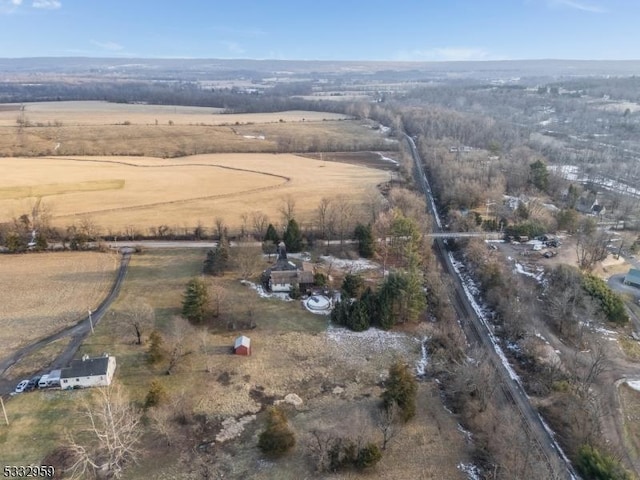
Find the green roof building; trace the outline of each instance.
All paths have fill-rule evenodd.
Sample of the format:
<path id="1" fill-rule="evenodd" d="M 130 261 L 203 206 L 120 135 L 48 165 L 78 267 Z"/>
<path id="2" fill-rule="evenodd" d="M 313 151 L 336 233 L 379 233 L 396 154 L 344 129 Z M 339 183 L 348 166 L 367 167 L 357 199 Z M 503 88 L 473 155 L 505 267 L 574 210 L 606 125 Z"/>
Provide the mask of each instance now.
<path id="1" fill-rule="evenodd" d="M 640 288 L 640 270 L 631 268 L 625 277 L 624 282 L 627 285 L 633 286 L 639 288 Z"/>

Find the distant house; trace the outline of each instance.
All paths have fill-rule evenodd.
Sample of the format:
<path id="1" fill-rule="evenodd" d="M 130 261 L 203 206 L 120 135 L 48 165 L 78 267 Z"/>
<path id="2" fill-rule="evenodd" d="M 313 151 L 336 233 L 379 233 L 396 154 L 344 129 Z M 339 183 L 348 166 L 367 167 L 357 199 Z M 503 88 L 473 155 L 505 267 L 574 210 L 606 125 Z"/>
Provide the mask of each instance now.
<path id="1" fill-rule="evenodd" d="M 264 272 L 264 280 L 269 290 L 273 292 L 291 292 L 295 285 L 302 291 L 312 286 L 314 281 L 313 267 L 311 263 L 307 262 L 303 262 L 301 268 L 287 258 L 286 247 L 282 241 L 278 246 L 277 256 L 278 255 L 276 263 Z"/>
<path id="2" fill-rule="evenodd" d="M 625 277 L 623 282 L 627 285 L 634 286 L 632 287 L 640 288 L 640 270 L 631 268 Z"/>
<path id="3" fill-rule="evenodd" d="M 63 389 L 92 387 L 110 385 L 114 375 L 116 367 L 116 358 L 105 353 L 103 356 L 91 358 L 85 355 L 80 359 L 72 361 L 69 367 L 62 369 L 60 377 L 60 387 Z"/>
<path id="4" fill-rule="evenodd" d="M 233 352 L 234 354 L 247 356 L 251 355 L 251 342 L 249 338 L 243 335 L 236 338 L 234 343 Z"/>

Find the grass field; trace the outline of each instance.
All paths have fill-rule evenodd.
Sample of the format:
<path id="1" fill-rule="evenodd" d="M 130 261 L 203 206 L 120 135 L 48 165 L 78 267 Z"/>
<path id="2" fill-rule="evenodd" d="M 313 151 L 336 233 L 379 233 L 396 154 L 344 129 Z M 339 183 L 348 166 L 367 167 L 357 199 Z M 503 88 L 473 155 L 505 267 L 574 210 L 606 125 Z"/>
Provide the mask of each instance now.
<path id="1" fill-rule="evenodd" d="M 134 402 L 141 403 L 153 379 L 159 380 L 167 389 L 170 402 L 181 398 L 193 409 L 194 421 L 186 425 L 173 424 L 174 444 L 170 448 L 150 430 L 146 436 L 140 463 L 129 470 L 126 478 L 197 479 L 204 464 L 221 469 L 227 478 L 272 479 L 307 478 L 313 470 L 307 455 L 311 429 L 318 428 L 353 437 L 362 436 L 378 442 L 380 433 L 375 429 L 375 414 L 381 389 L 379 383 L 392 359 L 400 357 L 412 364 L 420 357 L 419 331 L 355 334 L 327 327 L 327 317 L 309 314 L 298 302 L 261 298 L 232 274 L 216 280 L 226 293 L 226 302 L 216 326 L 192 330 L 188 335 L 190 353 L 170 376 L 165 375 L 166 361 L 151 367 L 145 360 L 145 347 L 135 346 L 133 333 L 124 316 L 133 298 L 148 302 L 155 309 L 155 323 L 169 343 L 175 331 L 183 289 L 188 279 L 200 272 L 204 251 L 175 249 L 134 255 L 125 284 L 118 300 L 78 353 L 99 354 L 107 350 L 118 358 L 117 381 L 124 385 Z M 443 409 L 436 384 L 424 381 L 419 388 L 418 417 L 403 428 L 374 472 L 362 478 L 465 478 L 456 467 L 468 454 L 463 435 L 458 431 L 455 419 Z M 6 402 L 12 425 L 0 432 L 0 451 L 6 462 L 38 463 L 63 437 L 67 418 L 73 417 L 77 401 L 85 392 L 34 392 Z M 262 427 L 265 407 L 293 392 L 304 401 L 299 408 L 288 407 L 290 422 L 299 440 L 293 454 L 275 462 L 265 460 L 256 449 L 257 436 Z M 230 355 L 230 347 L 238 331 L 228 332 L 225 327 L 230 321 L 246 319 L 251 309 L 257 328 L 241 332 L 251 336 L 253 349 L 251 358 Z M 222 422 L 254 413 L 237 438 L 225 442 L 214 440 L 223 430 Z M 197 445 L 213 440 L 215 445 L 199 450 Z M 350 472 L 335 479 L 360 477 Z"/>
<path id="2" fill-rule="evenodd" d="M 0 255 L 0 305 L 0 342 L 2 346 L 2 357 L 9 355 L 19 347 L 51 334 L 75 323 L 85 317 L 88 308 L 95 309 L 108 293 L 115 278 L 115 272 L 119 265 L 119 258 L 115 254 L 87 252 L 66 252 L 60 253 L 20 255 Z"/>
<path id="3" fill-rule="evenodd" d="M 217 155 L 198 155 L 180 159 L 168 159 L 125 157 L 16 158 L 0 159 L 0 167 L 5 173 L 0 180 L 0 212 L 4 212 L 0 222 L 7 221 L 31 210 L 39 196 L 53 215 L 53 225 L 64 227 L 88 217 L 102 229 L 102 233 L 123 232 L 131 225 L 140 233 L 147 234 L 149 228 L 167 225 L 175 230 L 186 228 L 189 232 L 199 223 L 211 230 L 215 219 L 221 217 L 234 230 L 239 229 L 242 214 L 262 210 L 275 224 L 280 221 L 278 211 L 287 195 L 293 197 L 296 203 L 296 216 L 299 221 L 309 220 L 322 197 L 340 193 L 357 202 L 366 190 L 388 179 L 388 173 L 375 169 L 333 162 L 327 162 L 286 154 L 221 154 Z"/>
<path id="4" fill-rule="evenodd" d="M 620 398 L 621 412 L 624 431 L 624 439 L 626 452 L 629 456 L 631 461 L 636 465 L 640 462 L 640 429 L 638 426 L 640 423 L 640 393 L 623 383 L 618 387 L 618 391 Z"/>
<path id="5" fill-rule="evenodd" d="M 97 125 L 122 124 L 126 122 L 133 124 L 149 125 L 162 124 L 167 125 L 169 121 L 176 125 L 182 124 L 187 125 L 201 124 L 214 125 L 253 123 L 266 123 L 284 121 L 288 122 L 334 120 L 345 119 L 345 115 L 321 112 L 300 111 L 242 114 L 224 114 L 223 109 L 206 107 L 173 106 L 113 103 L 98 101 L 67 101 L 65 102 L 37 102 L 24 104 L 24 112 L 21 112 L 19 104 L 5 104 L 0 110 L 0 126 L 16 126 L 18 118 L 22 116 L 25 120 L 34 125 Z"/>

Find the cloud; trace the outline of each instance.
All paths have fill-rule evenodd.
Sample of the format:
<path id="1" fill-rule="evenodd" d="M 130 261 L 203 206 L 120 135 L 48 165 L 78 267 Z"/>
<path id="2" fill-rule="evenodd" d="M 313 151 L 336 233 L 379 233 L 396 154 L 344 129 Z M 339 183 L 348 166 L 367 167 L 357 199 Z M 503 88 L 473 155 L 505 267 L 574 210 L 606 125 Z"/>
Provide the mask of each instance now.
<path id="1" fill-rule="evenodd" d="M 91 40 L 91 44 L 92 44 L 104 50 L 113 51 L 121 51 L 125 48 L 123 46 L 115 42 L 101 42 L 93 40 Z"/>
<path id="2" fill-rule="evenodd" d="M 14 12 L 21 5 L 22 1 L 23 0 L 0 0 L 0 14 L 9 14 Z"/>
<path id="3" fill-rule="evenodd" d="M 595 4 L 587 3 L 581 1 L 571 0 L 547 0 L 548 5 L 553 8 L 565 8 L 577 10 L 585 12 L 596 13 L 607 13 L 607 10 L 603 7 L 599 5 Z"/>
<path id="4" fill-rule="evenodd" d="M 237 42 L 231 41 L 220 41 L 221 44 L 226 47 L 226 48 L 230 53 L 235 54 L 241 54 L 245 53 L 245 49 L 239 44 Z"/>
<path id="5" fill-rule="evenodd" d="M 416 49 L 408 51 L 401 51 L 395 56 L 396 60 L 403 61 L 471 61 L 494 60 L 501 59 L 482 48 L 478 47 L 459 47 L 449 46 L 447 47 L 438 47 L 426 49 Z"/>
<path id="6" fill-rule="evenodd" d="M 61 2 L 58 0 L 33 0 L 32 7 L 38 9 L 42 9 L 53 10 L 61 8 Z"/>

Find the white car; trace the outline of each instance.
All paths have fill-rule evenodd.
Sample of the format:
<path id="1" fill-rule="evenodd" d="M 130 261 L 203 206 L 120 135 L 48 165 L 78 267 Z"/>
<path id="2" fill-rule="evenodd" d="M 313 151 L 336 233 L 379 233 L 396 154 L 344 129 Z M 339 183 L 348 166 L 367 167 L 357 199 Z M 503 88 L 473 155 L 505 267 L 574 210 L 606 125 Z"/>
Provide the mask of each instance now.
<path id="1" fill-rule="evenodd" d="M 20 393 L 24 392 L 29 382 L 29 380 L 23 380 L 17 385 L 15 389 L 15 393 Z"/>

